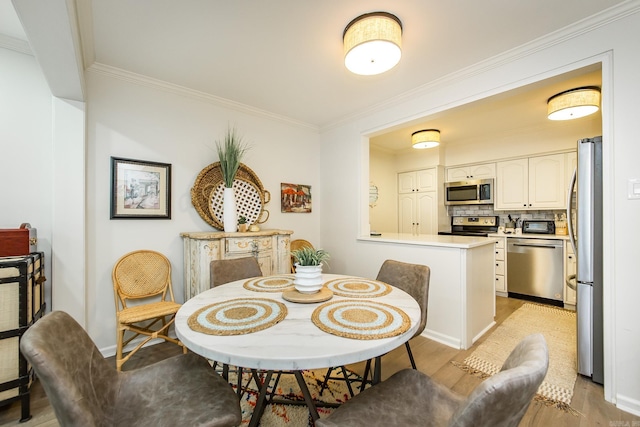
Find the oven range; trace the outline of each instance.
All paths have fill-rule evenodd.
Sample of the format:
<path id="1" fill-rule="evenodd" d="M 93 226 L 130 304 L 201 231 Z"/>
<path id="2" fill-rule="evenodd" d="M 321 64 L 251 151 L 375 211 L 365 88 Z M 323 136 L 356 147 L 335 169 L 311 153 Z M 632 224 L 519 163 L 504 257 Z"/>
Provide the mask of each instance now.
<path id="1" fill-rule="evenodd" d="M 499 216 L 453 216 L 451 222 L 451 232 L 446 232 L 442 231 L 437 234 L 442 235 L 450 235 L 469 236 L 486 237 L 491 233 L 498 233 Z"/>

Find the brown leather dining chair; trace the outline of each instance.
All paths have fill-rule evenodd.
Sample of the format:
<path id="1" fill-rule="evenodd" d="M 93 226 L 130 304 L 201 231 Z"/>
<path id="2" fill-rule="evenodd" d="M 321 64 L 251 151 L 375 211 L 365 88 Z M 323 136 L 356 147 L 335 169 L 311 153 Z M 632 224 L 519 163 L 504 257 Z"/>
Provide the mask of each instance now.
<path id="1" fill-rule="evenodd" d="M 227 283 L 242 279 L 246 279 L 254 277 L 258 277 L 263 275 L 258 261 L 253 257 L 242 257 L 242 258 L 219 260 L 211 261 L 210 268 L 210 287 L 212 288 Z"/>
<path id="2" fill-rule="evenodd" d="M 242 422 L 239 400 L 230 385 L 214 371 L 205 359 L 193 353 L 180 354 L 141 368 L 122 372 L 115 369 L 102 355 L 86 331 L 67 312 L 55 311 L 44 316 L 26 331 L 20 341 L 21 352 L 33 368 L 37 379 L 42 385 L 60 425 L 77 427 L 94 426 L 114 427 L 119 426 L 179 426 L 189 425 L 227 427 L 237 426 Z"/>
<path id="3" fill-rule="evenodd" d="M 490 426 L 495 427 L 516 427 L 520 422 L 547 373 L 549 360 L 549 355 L 546 342 L 541 334 L 533 334 L 526 337 L 515 347 L 503 365 L 500 372 L 483 381 L 466 397 L 454 392 L 417 370 L 405 369 L 396 373 L 386 380 L 365 390 L 342 405 L 326 418 L 317 420 L 316 427 L 454 426 L 459 427 Z"/>
<path id="4" fill-rule="evenodd" d="M 386 283 L 402 290 L 409 294 L 418 302 L 421 312 L 421 316 L 419 326 L 412 338 L 421 334 L 425 330 L 427 319 L 428 298 L 430 278 L 430 269 L 427 265 L 413 264 L 392 260 L 386 260 L 382 265 L 377 275 L 376 280 Z M 378 382 L 381 371 L 381 355 L 375 359 L 375 367 L 376 373 L 373 379 L 369 381 L 369 375 L 372 368 L 372 359 L 368 360 L 365 366 L 364 373 L 359 390 L 363 390 L 367 384 Z M 332 377 L 331 374 L 334 368 L 329 368 L 325 377 L 321 392 L 325 389 L 327 380 L 342 380 L 346 381 L 351 395 L 354 396 L 349 382 L 357 382 L 361 380 L 351 380 L 345 366 L 340 367 L 343 377 Z M 405 341 L 405 346 L 413 369 L 417 369 L 410 345 L 409 341 Z"/>
<path id="5" fill-rule="evenodd" d="M 211 261 L 210 266 L 210 287 L 212 288 L 238 280 L 259 277 L 263 275 L 258 261 L 253 257 L 242 257 L 242 258 L 218 260 Z M 237 375 L 237 393 L 239 397 L 243 395 L 242 379 L 244 368 L 238 366 L 235 371 Z M 230 366 L 226 363 L 222 365 L 222 370 L 221 374 L 225 380 L 229 379 Z M 252 377 L 257 383 L 256 371 L 252 371 Z M 216 369 L 219 362 L 213 361 L 213 365 Z"/>

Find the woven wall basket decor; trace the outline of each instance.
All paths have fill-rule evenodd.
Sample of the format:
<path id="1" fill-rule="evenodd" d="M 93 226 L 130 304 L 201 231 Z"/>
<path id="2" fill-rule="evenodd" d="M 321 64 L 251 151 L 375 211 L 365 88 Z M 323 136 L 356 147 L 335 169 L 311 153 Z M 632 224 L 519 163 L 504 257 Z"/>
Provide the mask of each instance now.
<path id="1" fill-rule="evenodd" d="M 197 177 L 191 190 L 191 197 L 192 203 L 199 215 L 210 225 L 220 230 L 224 230 L 223 213 L 223 197 L 224 183 L 219 162 L 215 162 L 204 168 Z M 233 186 L 236 198 L 238 216 L 245 216 L 250 224 L 260 224 L 266 222 L 269 216 L 269 211 L 264 209 L 264 205 L 270 201 L 270 193 L 265 189 L 256 174 L 245 164 L 241 163 L 235 178 Z"/>

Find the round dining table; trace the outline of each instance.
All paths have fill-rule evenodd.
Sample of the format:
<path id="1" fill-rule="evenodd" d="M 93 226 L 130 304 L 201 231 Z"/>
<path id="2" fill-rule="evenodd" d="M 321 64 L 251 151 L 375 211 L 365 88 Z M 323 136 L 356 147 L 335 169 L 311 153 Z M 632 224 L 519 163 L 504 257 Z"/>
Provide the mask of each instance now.
<path id="1" fill-rule="evenodd" d="M 261 391 L 250 425 L 257 425 L 265 404 L 266 389 L 272 373 L 287 371 L 296 375 L 313 419 L 317 419 L 318 415 L 302 376 L 301 370 L 336 367 L 376 358 L 402 345 L 412 337 L 417 329 L 421 318 L 420 307 L 414 298 L 398 288 L 385 284 L 386 291 L 350 295 L 349 288 L 345 294 L 336 284 L 362 281 L 366 286 L 376 285 L 376 281 L 344 275 L 322 274 L 324 286 L 334 286 L 328 300 L 316 302 L 294 302 L 284 298 L 287 294 L 277 287 L 259 287 L 261 283 L 284 283 L 288 280 L 293 285 L 293 275 L 282 275 L 234 281 L 205 291 L 186 301 L 179 310 L 175 319 L 175 331 L 179 339 L 190 350 L 210 360 L 225 364 L 267 372 L 268 376 Z M 330 306 L 338 307 L 338 311 L 332 311 L 328 317 L 348 312 L 349 304 L 376 304 L 369 308 L 375 324 L 375 317 L 390 317 L 389 312 L 404 313 L 405 324 L 401 333 L 386 337 L 348 336 L 317 326 L 317 319 L 326 318 Z M 221 309 L 214 313 L 210 312 L 211 308 L 238 301 L 256 303 L 251 312 L 264 318 L 273 317 L 272 306 L 276 312 L 283 312 L 284 316 L 263 329 L 237 334 L 226 334 L 208 333 L 195 322 L 210 316 L 222 316 L 226 326 L 232 323 L 235 311 Z M 349 330 L 349 317 L 345 314 L 342 322 Z M 324 314 L 320 307 L 324 304 L 329 306 Z M 347 311 L 340 311 L 340 304 L 347 306 Z M 316 323 L 311 319 L 315 315 Z"/>

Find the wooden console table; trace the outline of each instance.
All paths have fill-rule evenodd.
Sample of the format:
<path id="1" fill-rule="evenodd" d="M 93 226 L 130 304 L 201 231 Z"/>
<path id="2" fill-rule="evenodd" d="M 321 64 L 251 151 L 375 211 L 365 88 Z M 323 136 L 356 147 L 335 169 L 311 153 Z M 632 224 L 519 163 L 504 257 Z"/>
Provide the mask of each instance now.
<path id="1" fill-rule="evenodd" d="M 184 250 L 184 301 L 188 301 L 192 297 L 210 288 L 210 263 L 214 260 L 239 258 L 249 256 L 255 256 L 261 268 L 263 275 L 281 274 L 290 273 L 290 236 L 294 231 L 273 229 L 254 232 L 184 232 L 179 234 L 183 238 Z"/>

